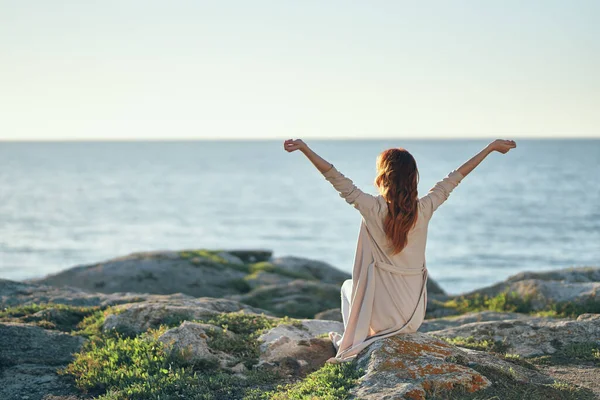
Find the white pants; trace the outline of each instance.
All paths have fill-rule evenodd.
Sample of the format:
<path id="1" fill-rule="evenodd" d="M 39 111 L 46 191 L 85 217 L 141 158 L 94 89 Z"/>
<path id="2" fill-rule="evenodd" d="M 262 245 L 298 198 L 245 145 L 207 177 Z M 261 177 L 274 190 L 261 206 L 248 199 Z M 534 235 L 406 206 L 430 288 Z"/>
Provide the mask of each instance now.
<path id="1" fill-rule="evenodd" d="M 343 321 L 344 327 L 344 331 L 346 327 L 350 310 L 350 304 L 352 288 L 353 283 L 351 279 L 344 281 L 344 282 L 341 288 L 341 310 Z"/>

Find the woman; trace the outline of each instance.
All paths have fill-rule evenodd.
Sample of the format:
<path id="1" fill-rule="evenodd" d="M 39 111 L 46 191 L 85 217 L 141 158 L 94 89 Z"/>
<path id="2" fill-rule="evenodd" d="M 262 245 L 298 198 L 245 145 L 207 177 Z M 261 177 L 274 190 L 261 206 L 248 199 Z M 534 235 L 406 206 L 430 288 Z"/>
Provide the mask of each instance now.
<path id="1" fill-rule="evenodd" d="M 332 332 L 330 336 L 338 353 L 328 362 L 338 362 L 351 360 L 363 349 L 376 340 L 398 334 L 416 332 L 422 323 L 425 315 L 427 300 L 426 285 L 428 276 L 425 261 L 425 253 L 428 224 L 434 212 L 448 197 L 451 192 L 466 176 L 492 152 L 497 151 L 503 154 L 516 147 L 516 142 L 508 140 L 496 140 L 433 187 L 425 197 L 418 198 L 417 185 L 419 177 L 416 162 L 409 152 L 401 148 L 392 148 L 381 153 L 377 159 L 377 176 L 374 182 L 381 195 L 373 196 L 363 192 L 333 166 L 314 152 L 301 140 L 289 140 L 284 141 L 284 149 L 289 152 L 300 150 L 325 177 L 348 203 L 353 205 L 363 217 L 360 230 L 351 281 L 345 281 L 341 290 L 342 300 L 341 309 L 345 330 L 343 336 Z"/>

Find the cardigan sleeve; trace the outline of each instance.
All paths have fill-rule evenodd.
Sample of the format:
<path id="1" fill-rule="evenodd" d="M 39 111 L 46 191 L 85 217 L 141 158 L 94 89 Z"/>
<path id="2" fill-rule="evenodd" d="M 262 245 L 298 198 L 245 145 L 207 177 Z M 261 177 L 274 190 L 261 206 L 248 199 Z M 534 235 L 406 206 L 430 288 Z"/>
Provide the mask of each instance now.
<path id="1" fill-rule="evenodd" d="M 344 198 L 346 202 L 354 206 L 364 216 L 375 208 L 378 204 L 375 196 L 365 193 L 355 186 L 351 179 L 347 178 L 333 166 L 327 171 L 323 173 L 323 175 L 339 193 L 340 197 Z"/>
<path id="2" fill-rule="evenodd" d="M 427 195 L 420 199 L 425 215 L 430 218 L 439 206 L 447 200 L 450 194 L 458 185 L 464 177 L 458 170 L 454 170 L 443 179 L 435 184 L 433 188 L 431 188 Z"/>

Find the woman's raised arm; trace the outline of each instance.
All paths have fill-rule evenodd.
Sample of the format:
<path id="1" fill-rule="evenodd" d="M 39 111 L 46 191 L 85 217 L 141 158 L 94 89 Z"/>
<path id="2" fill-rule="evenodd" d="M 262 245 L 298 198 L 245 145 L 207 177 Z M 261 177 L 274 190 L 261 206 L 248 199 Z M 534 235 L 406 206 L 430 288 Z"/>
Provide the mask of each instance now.
<path id="1" fill-rule="evenodd" d="M 362 191 L 354 185 L 352 181 L 341 173 L 330 163 L 325 160 L 312 150 L 300 139 L 295 140 L 289 139 L 284 142 L 284 149 L 289 152 L 300 150 L 335 188 L 339 192 L 340 196 L 345 199 L 347 203 L 351 204 L 360 211 L 364 217 L 377 206 L 377 201 L 375 197 Z"/>
<path id="2" fill-rule="evenodd" d="M 511 140 L 503 140 L 499 139 L 494 141 L 489 144 L 482 150 L 477 154 L 458 168 L 458 173 L 459 171 L 464 178 L 483 161 L 488 155 L 494 151 L 497 151 L 503 154 L 507 153 L 511 149 L 516 147 L 516 143 Z"/>
<path id="3" fill-rule="evenodd" d="M 321 173 L 324 173 L 330 169 L 333 165 L 328 162 L 321 157 L 317 154 L 311 149 L 300 139 L 295 140 L 289 139 L 284 142 L 284 149 L 288 152 L 292 152 L 298 150 L 300 150 L 312 163 Z"/>
<path id="4" fill-rule="evenodd" d="M 491 143 L 478 153 L 442 180 L 435 184 L 428 194 L 420 200 L 424 207 L 425 214 L 429 219 L 437 208 L 448 199 L 451 192 L 456 188 L 463 178 L 469 174 L 474 169 L 491 153 L 495 151 L 505 154 L 511 149 L 516 147 L 516 142 L 509 140 L 502 140 L 498 139 Z"/>

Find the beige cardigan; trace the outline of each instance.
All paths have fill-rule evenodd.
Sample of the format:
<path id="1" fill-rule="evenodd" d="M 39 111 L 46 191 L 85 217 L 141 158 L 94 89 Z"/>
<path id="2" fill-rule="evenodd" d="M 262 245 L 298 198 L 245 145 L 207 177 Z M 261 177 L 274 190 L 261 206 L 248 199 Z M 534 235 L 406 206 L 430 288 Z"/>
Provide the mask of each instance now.
<path id="1" fill-rule="evenodd" d="M 382 196 L 373 196 L 363 192 L 333 166 L 322 174 L 348 203 L 353 205 L 363 217 L 360 228 L 351 282 L 347 280 L 342 290 L 342 302 L 346 298 L 347 310 L 343 310 L 345 329 L 343 336 L 331 336 L 338 351 L 336 357 L 340 361 L 350 360 L 375 340 L 399 334 L 416 332 L 422 323 L 426 312 L 427 296 L 426 290 L 427 272 L 425 261 L 425 253 L 428 224 L 434 212 L 448 197 L 451 192 L 464 177 L 456 169 L 431 189 L 427 195 L 419 199 L 417 222 L 408 235 L 407 245 L 399 254 L 391 255 L 386 236 L 383 230 L 383 221 L 388 211 L 386 202 Z"/>

